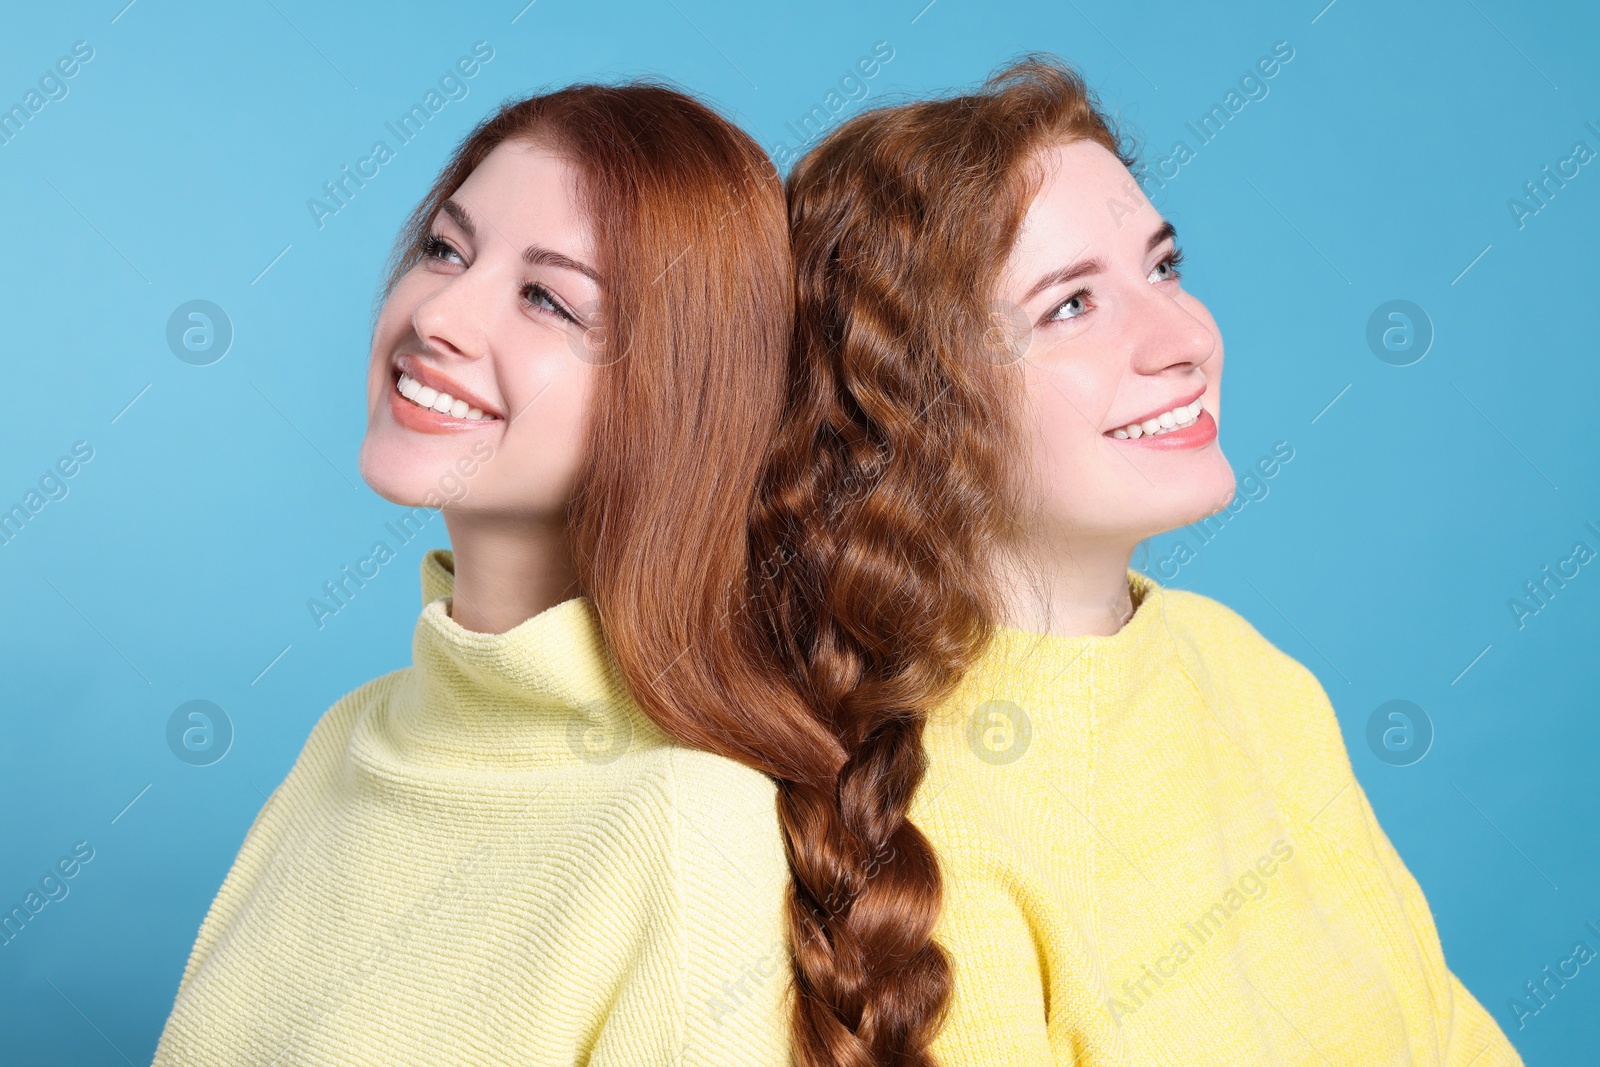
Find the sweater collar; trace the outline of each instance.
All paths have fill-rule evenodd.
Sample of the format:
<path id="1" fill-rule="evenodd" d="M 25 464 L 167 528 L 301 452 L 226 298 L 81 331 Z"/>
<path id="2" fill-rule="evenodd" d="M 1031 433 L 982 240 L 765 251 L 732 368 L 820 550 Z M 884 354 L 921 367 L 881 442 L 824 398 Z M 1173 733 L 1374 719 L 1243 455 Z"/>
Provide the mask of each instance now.
<path id="1" fill-rule="evenodd" d="M 1095 701 L 1118 700 L 1135 692 L 1152 670 L 1174 652 L 1164 587 L 1143 573 L 1128 567 L 1125 576 L 1135 611 L 1117 632 L 1109 635 L 1052 635 L 1005 626 L 997 627 L 993 640 L 962 683 L 968 693 L 991 694 L 1020 684 L 1028 690 L 1072 699 L 1092 696 Z"/>
<path id="2" fill-rule="evenodd" d="M 465 770 L 515 771 L 606 762 L 661 735 L 632 701 L 622 673 L 605 642 L 598 615 L 588 597 L 576 597 L 554 605 L 501 634 L 467 631 L 451 617 L 454 574 L 453 552 L 444 548 L 427 551 L 421 565 L 423 607 L 414 633 L 412 670 L 396 697 L 390 720 L 390 740 L 400 758 L 414 764 Z"/>

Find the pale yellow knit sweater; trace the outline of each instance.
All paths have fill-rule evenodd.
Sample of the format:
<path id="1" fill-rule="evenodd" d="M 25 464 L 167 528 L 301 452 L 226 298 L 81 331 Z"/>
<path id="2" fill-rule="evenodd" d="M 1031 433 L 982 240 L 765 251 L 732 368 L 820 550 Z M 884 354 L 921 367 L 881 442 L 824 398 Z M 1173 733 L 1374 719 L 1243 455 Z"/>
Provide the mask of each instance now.
<path id="1" fill-rule="evenodd" d="M 1521 1062 L 1497 1025 L 1447 967 L 1425 897 L 1384 834 L 1354 776 L 1329 699 L 1314 674 L 1264 639 L 1246 620 L 1210 597 L 1163 587 L 1131 568 L 1126 572 L 1137 610 L 1114 636 L 1056 637 L 1006 628 L 960 690 L 931 717 L 927 743 L 933 765 L 914 803 L 913 818 L 940 850 L 947 901 L 936 936 L 953 955 L 956 979 L 954 1010 L 934 1049 L 944 1066 L 1215 1067 L 1507 1067 Z"/>
<path id="2" fill-rule="evenodd" d="M 607 1067 L 778 1065 L 789 1063 L 788 961 L 782 899 L 788 876 L 769 779 L 732 761 L 673 745 L 632 703 L 587 599 L 566 600 L 498 636 L 465 631 L 449 615 L 453 556 L 435 549 L 422 562 L 424 608 L 415 629 L 412 666 L 380 677 L 340 699 L 318 722 L 289 774 L 259 813 L 201 927 L 155 1057 L 157 1067 L 572 1065 Z"/>
<path id="3" fill-rule="evenodd" d="M 628 700 L 586 600 L 566 601 L 503 635 L 469 634 L 449 620 L 450 553 L 425 558 L 414 666 L 360 687 L 329 711 L 254 825 L 198 936 L 156 1064 L 780 1064 L 788 1061 L 787 961 L 781 903 L 787 876 L 769 782 L 736 764 L 671 746 Z M 1376 822 L 1352 770 L 1329 702 L 1316 678 L 1223 605 L 1127 571 L 1137 611 L 1112 637 L 1050 637 L 1007 629 L 928 726 L 929 771 L 912 814 L 940 851 L 947 897 L 937 936 L 952 954 L 957 980 L 952 1014 L 934 1049 L 944 1067 L 1335 1065 L 1505 1067 L 1521 1063 L 1497 1026 L 1447 969 L 1425 899 Z"/>

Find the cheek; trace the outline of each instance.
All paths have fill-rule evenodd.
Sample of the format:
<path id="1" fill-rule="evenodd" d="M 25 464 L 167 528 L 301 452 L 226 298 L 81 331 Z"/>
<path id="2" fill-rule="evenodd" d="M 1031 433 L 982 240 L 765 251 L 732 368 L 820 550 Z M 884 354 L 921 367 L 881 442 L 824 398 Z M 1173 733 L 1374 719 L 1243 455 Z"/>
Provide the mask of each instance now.
<path id="1" fill-rule="evenodd" d="M 1092 352 L 1072 352 L 1072 358 L 1049 359 L 1028 367 L 1026 387 L 1029 401 L 1037 416 L 1038 433 L 1061 449 L 1089 450 L 1098 445 L 1100 432 L 1117 394 L 1117 379 L 1106 361 L 1095 359 Z"/>
<path id="2" fill-rule="evenodd" d="M 1203 405 L 1211 414 L 1213 419 L 1221 423 L 1221 398 L 1223 381 L 1224 351 L 1219 337 L 1213 355 L 1207 359 L 1200 369 L 1206 380 L 1206 391 L 1202 399 Z"/>
<path id="3" fill-rule="evenodd" d="M 520 498 L 536 508 L 554 507 L 569 498 L 575 478 L 586 455 L 593 408 L 599 393 L 599 375 L 605 372 L 563 352 L 551 354 L 516 380 L 505 383 L 508 406 L 515 418 L 503 439 L 504 459 L 496 461 L 498 489 L 505 499 Z"/>
<path id="4" fill-rule="evenodd" d="M 1096 372 L 1095 360 L 1078 358 L 1029 367 L 1026 388 L 1034 419 L 1034 434 L 1046 457 L 1062 459 L 1097 456 L 1101 445 L 1100 431 L 1115 397 L 1116 382 L 1111 376 Z"/>
<path id="5" fill-rule="evenodd" d="M 1223 364 L 1222 351 L 1219 343 L 1217 355 L 1209 365 L 1214 366 L 1214 371 L 1208 378 L 1207 391 L 1213 419 L 1220 421 L 1221 413 L 1221 398 L 1222 382 L 1221 375 Z"/>
<path id="6" fill-rule="evenodd" d="M 398 284 L 381 308 L 373 329 L 372 343 L 369 361 L 369 398 L 375 403 L 381 400 L 386 401 L 385 391 L 389 386 L 389 358 L 409 331 L 412 312 L 416 305 L 415 284 L 408 284 L 412 276 L 406 275 Z"/>

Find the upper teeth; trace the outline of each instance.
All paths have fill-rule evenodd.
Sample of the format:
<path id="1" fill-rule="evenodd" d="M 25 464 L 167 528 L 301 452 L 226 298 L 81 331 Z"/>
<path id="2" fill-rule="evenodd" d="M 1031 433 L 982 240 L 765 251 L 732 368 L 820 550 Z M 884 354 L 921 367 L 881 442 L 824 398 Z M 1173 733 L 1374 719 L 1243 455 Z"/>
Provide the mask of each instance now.
<path id="1" fill-rule="evenodd" d="M 480 408 L 471 406 L 465 401 L 453 398 L 449 393 L 442 393 L 431 387 L 423 385 L 403 372 L 399 375 L 398 390 L 401 395 L 419 406 L 458 418 L 477 420 L 496 417 L 486 415 Z"/>
<path id="2" fill-rule="evenodd" d="M 1193 424 L 1197 420 L 1202 408 L 1201 400 L 1198 398 L 1190 404 L 1178 407 L 1142 422 L 1136 422 L 1111 431 L 1111 436 L 1119 439 L 1158 435 Z"/>

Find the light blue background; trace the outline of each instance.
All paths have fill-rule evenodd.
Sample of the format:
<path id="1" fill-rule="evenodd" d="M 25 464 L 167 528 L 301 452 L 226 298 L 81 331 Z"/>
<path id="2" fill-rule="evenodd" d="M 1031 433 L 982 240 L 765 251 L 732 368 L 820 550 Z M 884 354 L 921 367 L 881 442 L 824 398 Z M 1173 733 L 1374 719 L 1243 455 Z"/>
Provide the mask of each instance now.
<path id="1" fill-rule="evenodd" d="M 949 0 L 769 7 L 691 0 L 383 5 L 381 15 L 295 0 L 11 5 L 0 40 L 0 107 L 15 103 L 79 39 L 95 56 L 0 152 L 6 254 L 0 257 L 6 406 L 0 462 L 0 508 L 9 508 L 81 439 L 95 454 L 0 553 L 4 590 L 0 904 L 9 909 L 80 839 L 96 854 L 0 955 L 0 1032 L 12 1063 L 148 1063 L 199 923 L 252 819 L 327 706 L 360 683 L 408 663 L 422 551 L 448 542 L 439 517 L 320 631 L 305 602 L 362 555 L 400 512 L 363 486 L 357 470 L 372 295 L 392 236 L 460 135 L 503 98 L 580 79 L 658 72 L 710 97 L 773 150 L 880 40 L 894 56 L 868 84 L 868 102 L 969 84 L 1018 51 L 1050 50 L 1076 61 L 1154 159 L 1182 138 L 1197 154 L 1155 198 L 1188 250 L 1187 284 L 1215 313 L 1228 349 L 1222 444 L 1240 475 L 1283 440 L 1295 454 L 1181 569 L 1157 570 L 1191 529 L 1156 539 L 1137 561 L 1167 584 L 1217 596 L 1320 677 L 1337 708 L 1355 770 L 1390 836 L 1430 898 L 1449 963 L 1534 1065 L 1592 1061 L 1600 1034 L 1600 963 L 1591 963 L 1520 1030 L 1507 1002 L 1600 924 L 1596 697 L 1600 562 L 1590 563 L 1520 629 L 1506 604 L 1581 541 L 1600 551 L 1596 273 L 1600 162 L 1589 163 L 1520 228 L 1506 203 L 1581 140 L 1600 152 L 1600 17 L 1591 5 L 1472 0 L 1394 5 L 1358 0 L 1200 5 Z M 305 204 L 480 39 L 495 58 L 321 230 Z M 174 708 L 197 697 L 222 705 L 237 732 L 225 759 L 200 768 L 175 759 L 164 734 Z M 225 358 L 207 367 L 180 362 L 164 340 L 172 310 L 195 298 L 222 306 L 237 333 Z M 1373 309 L 1394 298 L 1420 304 L 1437 334 L 1425 359 L 1403 368 L 1378 359 L 1365 340 Z M 1422 706 L 1436 734 L 1421 762 L 1394 767 L 1367 746 L 1368 716 L 1397 697 Z M 1208 145 L 1187 129 L 1281 40 L 1295 55 Z"/>

